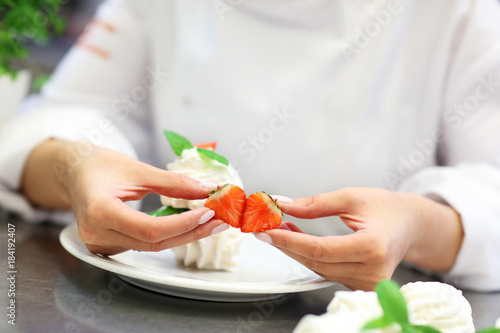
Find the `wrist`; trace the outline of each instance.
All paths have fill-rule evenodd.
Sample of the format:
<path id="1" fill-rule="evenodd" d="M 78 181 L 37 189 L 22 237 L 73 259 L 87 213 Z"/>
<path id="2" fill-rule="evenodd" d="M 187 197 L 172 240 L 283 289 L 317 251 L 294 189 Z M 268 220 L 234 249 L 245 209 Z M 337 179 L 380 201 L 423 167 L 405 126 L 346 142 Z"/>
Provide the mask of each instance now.
<path id="1" fill-rule="evenodd" d="M 51 164 L 54 175 L 60 183 L 66 194 L 69 193 L 69 187 L 73 182 L 73 176 L 79 167 L 80 169 L 86 158 L 88 158 L 94 147 L 90 142 L 84 141 L 62 141 L 54 140 L 53 146 L 54 152 L 54 159 Z"/>
<path id="2" fill-rule="evenodd" d="M 423 196 L 413 195 L 413 211 L 415 218 L 413 221 L 415 227 L 412 241 L 404 257 L 404 260 L 427 269 L 439 272 L 446 272 L 450 270 L 454 264 L 463 240 L 464 234 L 460 215 L 450 206 L 433 200 Z"/>
<path id="3" fill-rule="evenodd" d="M 38 206 L 51 209 L 65 209 L 72 208 L 68 194 L 68 188 L 69 178 L 71 174 L 79 165 L 83 160 L 83 149 L 84 145 L 80 142 L 70 142 L 54 139 L 49 139 L 36 146 L 30 154 L 26 162 L 23 174 L 22 185 L 22 190 L 29 201 Z M 86 141 L 85 146 L 90 153 L 92 145 Z"/>

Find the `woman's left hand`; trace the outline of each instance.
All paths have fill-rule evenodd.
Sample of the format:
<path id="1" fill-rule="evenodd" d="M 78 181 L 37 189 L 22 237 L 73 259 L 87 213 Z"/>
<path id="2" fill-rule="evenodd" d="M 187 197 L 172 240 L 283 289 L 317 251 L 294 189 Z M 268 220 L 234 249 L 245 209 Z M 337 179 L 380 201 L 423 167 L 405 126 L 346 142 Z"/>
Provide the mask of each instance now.
<path id="1" fill-rule="evenodd" d="M 352 289 L 372 290 L 381 279 L 390 278 L 399 263 L 405 260 L 429 269 L 444 272 L 451 269 L 461 245 L 463 233 L 460 217 L 452 208 L 422 196 L 408 193 L 397 193 L 379 189 L 363 188 L 347 188 L 337 191 L 293 200 L 293 203 L 279 203 L 284 213 L 300 218 L 311 219 L 330 216 L 339 216 L 342 220 L 354 233 L 349 235 L 319 237 L 306 234 L 291 222 L 284 222 L 278 229 L 256 234 L 257 238 L 272 244 L 286 254 L 327 279 L 341 283 Z"/>

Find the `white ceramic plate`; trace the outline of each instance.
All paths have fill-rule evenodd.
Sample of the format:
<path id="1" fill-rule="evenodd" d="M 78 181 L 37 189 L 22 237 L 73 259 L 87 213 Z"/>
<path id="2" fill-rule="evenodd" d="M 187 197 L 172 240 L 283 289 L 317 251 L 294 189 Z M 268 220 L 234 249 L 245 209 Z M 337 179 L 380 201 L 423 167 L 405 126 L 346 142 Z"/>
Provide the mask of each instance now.
<path id="1" fill-rule="evenodd" d="M 134 285 L 161 293 L 182 297 L 202 300 L 236 302 L 244 302 L 275 298 L 284 294 L 308 291 L 327 287 L 335 284 L 319 276 L 271 246 L 256 240 L 253 235 L 246 233 L 236 269 L 232 272 L 199 270 L 194 268 L 188 268 L 177 264 L 173 250 L 166 250 L 158 253 L 130 251 L 110 257 L 103 257 L 90 253 L 78 237 L 77 226 L 73 224 L 63 229 L 60 235 L 60 241 L 63 247 L 73 255 L 83 261 L 100 268 L 117 274 L 123 279 Z"/>

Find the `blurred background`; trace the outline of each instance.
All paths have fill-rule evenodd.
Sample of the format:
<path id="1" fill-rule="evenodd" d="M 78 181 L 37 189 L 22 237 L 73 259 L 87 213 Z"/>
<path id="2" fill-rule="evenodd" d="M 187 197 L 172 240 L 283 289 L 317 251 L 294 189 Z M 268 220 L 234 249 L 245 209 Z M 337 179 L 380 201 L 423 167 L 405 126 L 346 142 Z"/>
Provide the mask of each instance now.
<path id="1" fill-rule="evenodd" d="M 103 0 L 64 0 L 61 13 L 67 23 L 63 36 L 51 38 L 49 44 L 44 46 L 31 45 L 30 47 L 32 66 L 36 66 L 36 69 L 43 73 L 50 74 L 60 60 L 76 40 L 94 14 L 97 7 Z"/>
<path id="2" fill-rule="evenodd" d="M 51 38 L 49 44 L 44 46 L 31 45 L 30 48 L 32 64 L 43 73 L 50 74 L 54 68 L 78 37 L 94 14 L 97 7 L 103 0 L 65 0 L 62 9 L 61 14 L 67 22 L 67 25 L 63 36 Z"/>
<path id="3" fill-rule="evenodd" d="M 2 104 L 0 111 L 0 128 L 19 112 L 26 95 L 38 91 L 47 80 L 54 69 L 84 30 L 94 15 L 98 6 L 104 0 L 10 0 L 8 1 L 0 1 L 0 100 Z"/>
<path id="4" fill-rule="evenodd" d="M 30 65 L 35 67 L 36 72 L 50 74 L 61 59 L 73 44 L 84 29 L 86 25 L 94 15 L 96 8 L 103 0 L 65 0 L 62 5 L 60 14 L 66 21 L 66 27 L 64 33 L 58 37 L 52 37 L 46 45 L 39 45 L 33 44 L 29 46 L 30 52 Z"/>

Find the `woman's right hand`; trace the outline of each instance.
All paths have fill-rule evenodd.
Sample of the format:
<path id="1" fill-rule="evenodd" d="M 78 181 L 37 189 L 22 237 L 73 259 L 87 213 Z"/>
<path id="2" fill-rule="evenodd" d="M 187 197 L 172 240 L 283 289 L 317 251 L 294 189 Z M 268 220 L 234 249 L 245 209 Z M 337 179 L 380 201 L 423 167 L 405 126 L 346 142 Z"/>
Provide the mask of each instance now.
<path id="1" fill-rule="evenodd" d="M 142 251 L 158 251 L 184 244 L 210 235 L 214 229 L 224 222 L 212 219 L 214 212 L 206 208 L 195 209 L 181 214 L 162 217 L 153 217 L 126 206 L 125 201 L 139 200 L 151 193 L 187 199 L 205 199 L 213 188 L 200 186 L 199 182 L 188 177 L 153 167 L 120 153 L 85 142 L 66 142 L 50 140 L 39 145 L 31 154 L 27 161 L 23 178 L 23 189 L 27 197 L 35 204 L 49 208 L 72 208 L 77 219 L 80 238 L 91 252 L 107 255 L 115 254 L 131 249 Z M 82 145 L 86 146 L 85 155 L 78 159 L 74 158 L 78 151 L 84 151 Z M 223 225 L 215 230 L 225 230 Z"/>

